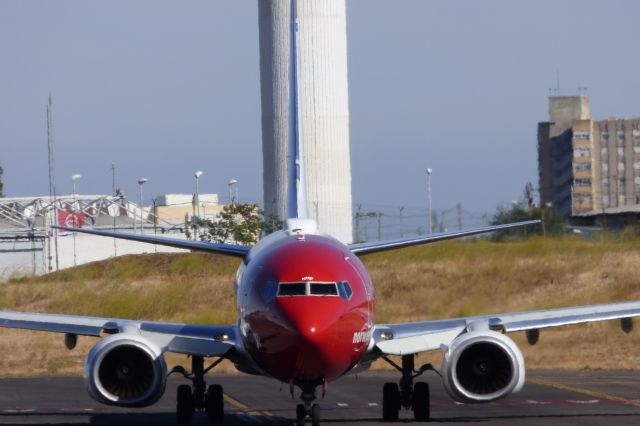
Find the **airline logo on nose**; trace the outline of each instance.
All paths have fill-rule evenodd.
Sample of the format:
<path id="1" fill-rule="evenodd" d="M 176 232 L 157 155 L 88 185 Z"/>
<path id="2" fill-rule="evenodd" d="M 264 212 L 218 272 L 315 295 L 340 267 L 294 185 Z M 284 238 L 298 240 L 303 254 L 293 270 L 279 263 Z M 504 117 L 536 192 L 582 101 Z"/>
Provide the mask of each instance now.
<path id="1" fill-rule="evenodd" d="M 365 331 L 355 332 L 353 336 L 353 343 L 355 344 L 360 343 L 369 342 L 370 339 L 372 334 L 370 330 L 369 331 Z"/>

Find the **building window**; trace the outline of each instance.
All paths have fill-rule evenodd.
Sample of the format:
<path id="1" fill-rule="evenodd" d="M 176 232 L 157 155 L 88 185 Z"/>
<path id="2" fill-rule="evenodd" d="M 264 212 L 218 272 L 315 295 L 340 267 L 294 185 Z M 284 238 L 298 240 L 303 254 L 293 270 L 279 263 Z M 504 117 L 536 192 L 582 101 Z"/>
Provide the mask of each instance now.
<path id="1" fill-rule="evenodd" d="M 575 132 L 574 133 L 574 139 L 577 140 L 590 140 L 590 132 L 584 131 L 577 131 Z"/>
<path id="2" fill-rule="evenodd" d="M 608 132 L 602 132 L 601 134 L 601 138 L 604 140 L 608 140 Z"/>
<path id="3" fill-rule="evenodd" d="M 590 202 L 592 201 L 592 197 L 591 194 L 574 194 L 574 201 L 580 203 Z"/>
<path id="4" fill-rule="evenodd" d="M 575 186 L 591 186 L 591 179 L 587 178 L 583 178 L 581 179 L 575 179 L 574 182 Z"/>
<path id="5" fill-rule="evenodd" d="M 634 180 L 634 181 L 636 185 L 640 185 L 640 177 L 636 177 Z"/>
<path id="6" fill-rule="evenodd" d="M 637 170 L 640 170 L 640 162 L 634 162 L 633 164 L 633 168 Z"/>
<path id="7" fill-rule="evenodd" d="M 587 170 L 591 170 L 591 163 L 574 163 L 574 170 L 577 171 Z"/>
<path id="8" fill-rule="evenodd" d="M 634 149 L 634 153 L 640 154 L 640 146 L 634 146 L 633 151 Z"/>
<path id="9" fill-rule="evenodd" d="M 625 165 L 624 162 L 618 162 L 617 168 L 618 172 L 623 173 L 625 169 Z"/>
<path id="10" fill-rule="evenodd" d="M 603 179 L 602 177 L 602 185 L 605 187 L 609 185 L 609 179 L 608 177 L 604 177 Z"/>
<path id="11" fill-rule="evenodd" d="M 574 157 L 590 157 L 591 155 L 591 148 L 581 147 L 579 148 L 575 148 L 574 151 Z"/>
<path id="12" fill-rule="evenodd" d="M 602 163 L 602 171 L 606 173 L 607 171 L 608 173 L 608 163 Z"/>
<path id="13" fill-rule="evenodd" d="M 625 137 L 624 132 L 623 130 L 619 130 L 618 132 L 617 130 L 617 136 L 618 140 L 620 140 L 624 141 Z"/>

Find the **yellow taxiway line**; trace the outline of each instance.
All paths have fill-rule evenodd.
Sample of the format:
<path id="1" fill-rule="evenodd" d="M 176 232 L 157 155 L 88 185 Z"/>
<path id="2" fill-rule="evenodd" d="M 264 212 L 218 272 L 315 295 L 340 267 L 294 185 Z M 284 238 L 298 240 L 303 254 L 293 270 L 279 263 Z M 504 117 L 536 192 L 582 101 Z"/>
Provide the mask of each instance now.
<path id="1" fill-rule="evenodd" d="M 249 414 L 253 416 L 262 416 L 263 414 L 269 416 L 273 416 L 273 414 L 269 412 L 265 411 L 261 412 L 257 411 L 242 403 L 236 400 L 230 396 L 224 393 L 223 398 L 224 400 L 236 408 L 245 411 Z"/>

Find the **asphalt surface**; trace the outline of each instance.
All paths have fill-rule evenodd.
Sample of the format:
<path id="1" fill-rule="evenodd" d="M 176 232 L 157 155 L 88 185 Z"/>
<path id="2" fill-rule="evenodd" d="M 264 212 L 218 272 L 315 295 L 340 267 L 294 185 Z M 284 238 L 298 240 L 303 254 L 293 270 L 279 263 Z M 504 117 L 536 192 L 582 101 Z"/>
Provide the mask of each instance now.
<path id="1" fill-rule="evenodd" d="M 425 379 L 431 384 L 432 400 L 432 422 L 456 425 L 480 424 L 521 425 L 640 425 L 640 373 L 608 371 L 581 372 L 530 372 L 523 392 L 504 400 L 484 405 L 464 405 L 455 403 L 447 396 L 438 377 L 430 373 Z M 89 398 L 85 392 L 81 378 L 31 378 L 27 379 L 0 379 L 0 424 L 7 425 L 115 424 L 119 425 L 130 424 L 142 425 L 175 424 L 175 388 L 185 380 L 181 379 L 170 379 L 165 396 L 154 406 L 142 409 L 122 409 L 101 405 Z M 296 401 L 292 400 L 288 388 L 273 380 L 240 375 L 207 376 L 210 383 L 216 382 L 225 386 L 225 424 L 293 424 Z M 349 376 L 330 384 L 327 397 L 320 401 L 323 424 L 381 424 L 381 388 L 385 381 L 397 381 L 398 374 L 368 372 L 357 376 Z M 206 424 L 206 414 L 195 413 L 193 424 Z M 412 422 L 411 412 L 402 410 L 400 423 Z"/>

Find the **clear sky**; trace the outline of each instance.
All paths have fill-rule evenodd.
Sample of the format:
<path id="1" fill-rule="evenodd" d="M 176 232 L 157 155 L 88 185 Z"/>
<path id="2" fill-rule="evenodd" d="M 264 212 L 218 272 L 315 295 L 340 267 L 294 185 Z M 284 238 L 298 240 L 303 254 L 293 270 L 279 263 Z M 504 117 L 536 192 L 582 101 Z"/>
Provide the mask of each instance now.
<path id="1" fill-rule="evenodd" d="M 640 117 L 640 56 L 638 52 L 640 1 L 539 0 L 535 2 L 497 1 L 347 0 L 353 201 L 367 204 L 425 206 L 427 166 L 433 169 L 432 187 L 434 208 L 450 208 L 460 201 L 468 211 L 493 212 L 497 204 L 520 198 L 527 180 L 537 185 L 536 125 L 547 118 L 547 97 L 559 70 L 561 95 L 575 95 L 579 85 L 588 88 L 593 118 Z M 71 174 L 81 173 L 80 193 L 111 194 L 111 164 L 116 163 L 118 186 L 137 200 L 137 178 L 146 176 L 145 199 L 164 193 L 191 193 L 194 188 L 193 171 L 202 169 L 201 192 L 227 193 L 227 180 L 238 179 L 240 198 L 262 201 L 262 172 L 257 17 L 257 0 L 217 1 L 111 1 L 107 2 L 2 0 L 0 4 L 0 164 L 5 168 L 5 192 L 9 197 L 48 194 L 45 107 L 50 92 L 53 96 L 57 193 L 72 193 Z"/>

